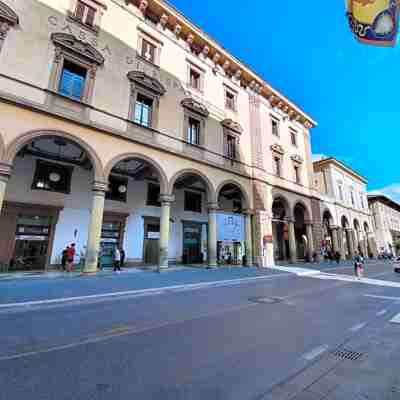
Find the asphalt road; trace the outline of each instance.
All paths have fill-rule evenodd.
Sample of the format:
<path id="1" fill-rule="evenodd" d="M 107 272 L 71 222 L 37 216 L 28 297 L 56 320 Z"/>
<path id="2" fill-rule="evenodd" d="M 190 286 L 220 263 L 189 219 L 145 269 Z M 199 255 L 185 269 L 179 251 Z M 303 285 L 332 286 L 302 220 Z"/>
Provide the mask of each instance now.
<path id="1" fill-rule="evenodd" d="M 400 312 L 400 304 L 395 298 L 400 297 L 400 289 L 355 283 L 279 274 L 268 279 L 237 285 L 158 293 L 141 297 L 122 297 L 99 302 L 80 302 L 52 306 L 1 310 L 0 318 L 0 399 L 55 399 L 59 400 L 116 399 L 189 400 L 193 399 L 262 400 L 277 387 L 290 384 L 292 379 L 313 366 L 326 353 L 352 340 L 358 340 L 388 326 L 390 319 Z M 388 264 L 376 263 L 368 267 L 367 276 L 389 281 L 400 282 Z M 351 267 L 335 270 L 331 273 L 351 274 Z M 400 325 L 391 327 L 400 330 Z"/>

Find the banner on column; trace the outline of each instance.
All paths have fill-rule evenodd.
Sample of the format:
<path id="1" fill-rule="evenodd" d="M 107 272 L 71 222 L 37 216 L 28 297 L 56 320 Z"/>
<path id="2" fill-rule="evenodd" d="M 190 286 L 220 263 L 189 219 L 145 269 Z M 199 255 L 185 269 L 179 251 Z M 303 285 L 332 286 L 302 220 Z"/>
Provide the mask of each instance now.
<path id="1" fill-rule="evenodd" d="M 347 4 L 347 13 L 351 30 L 359 41 L 363 43 L 380 46 L 395 46 L 397 37 L 398 25 L 399 0 L 346 0 Z"/>

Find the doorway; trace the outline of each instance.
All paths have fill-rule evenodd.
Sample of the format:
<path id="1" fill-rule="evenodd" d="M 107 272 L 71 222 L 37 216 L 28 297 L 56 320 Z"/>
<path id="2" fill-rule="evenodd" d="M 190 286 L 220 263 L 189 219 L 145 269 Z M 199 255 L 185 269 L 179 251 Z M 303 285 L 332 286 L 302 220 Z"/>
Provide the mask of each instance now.
<path id="1" fill-rule="evenodd" d="M 183 251 L 182 262 L 185 264 L 192 264 L 203 263 L 203 256 L 201 248 L 202 223 L 190 222 L 183 221 Z"/>

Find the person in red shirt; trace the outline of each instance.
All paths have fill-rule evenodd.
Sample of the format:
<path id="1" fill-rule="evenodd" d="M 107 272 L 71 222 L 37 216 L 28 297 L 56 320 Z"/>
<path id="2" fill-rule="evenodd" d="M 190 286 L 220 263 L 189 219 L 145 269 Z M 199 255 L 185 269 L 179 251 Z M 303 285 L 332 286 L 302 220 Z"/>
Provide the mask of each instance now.
<path id="1" fill-rule="evenodd" d="M 71 272 L 72 271 L 73 263 L 76 251 L 75 247 L 75 243 L 72 243 L 69 247 L 67 251 L 67 272 Z"/>

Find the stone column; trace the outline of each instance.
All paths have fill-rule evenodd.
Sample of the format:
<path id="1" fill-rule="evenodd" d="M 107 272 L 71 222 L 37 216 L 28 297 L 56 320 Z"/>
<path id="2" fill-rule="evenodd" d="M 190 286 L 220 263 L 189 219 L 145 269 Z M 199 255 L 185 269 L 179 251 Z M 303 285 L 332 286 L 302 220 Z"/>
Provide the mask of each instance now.
<path id="1" fill-rule="evenodd" d="M 103 182 L 95 182 L 93 186 L 93 195 L 91 212 L 87 244 L 86 257 L 84 271 L 84 273 L 96 273 L 98 268 L 98 258 L 100 246 L 101 235 L 103 216 L 104 211 L 105 193 L 108 187 L 108 184 Z"/>
<path id="2" fill-rule="evenodd" d="M 344 228 L 339 228 L 339 234 L 341 239 L 340 244 L 341 261 L 342 260 L 346 260 L 346 246 L 347 244 L 345 239 L 346 237 L 346 233 Z"/>
<path id="3" fill-rule="evenodd" d="M 159 251 L 159 263 L 158 268 L 159 272 L 168 268 L 168 261 L 169 257 L 168 253 L 169 247 L 170 220 L 170 215 L 171 203 L 175 200 L 174 196 L 170 195 L 160 195 L 161 209 L 160 228 Z"/>
<path id="4" fill-rule="evenodd" d="M 251 267 L 253 264 L 252 243 L 252 213 L 250 210 L 246 210 L 245 213 L 245 244 L 246 266 Z"/>
<path id="5" fill-rule="evenodd" d="M 290 263 L 295 263 L 297 260 L 297 250 L 295 234 L 295 230 L 294 221 L 289 219 L 288 224 L 289 243 L 290 255 Z"/>
<path id="6" fill-rule="evenodd" d="M 2 206 L 4 201 L 6 190 L 7 185 L 11 172 L 11 166 L 0 162 L 0 213 L 1 215 Z"/>
<path id="7" fill-rule="evenodd" d="M 355 254 L 354 242 L 353 237 L 353 231 L 350 227 L 349 229 L 346 229 L 346 234 L 349 250 L 351 260 L 352 259 L 354 258 Z"/>
<path id="8" fill-rule="evenodd" d="M 313 224 L 310 222 L 306 222 L 306 233 L 308 244 L 308 250 L 310 262 L 312 259 L 312 257 L 315 251 L 314 241 L 313 232 Z"/>
<path id="9" fill-rule="evenodd" d="M 218 204 L 214 203 L 209 203 L 208 208 L 208 218 L 209 222 L 208 231 L 208 268 L 215 268 L 218 266 L 217 259 L 217 216 Z"/>
<path id="10" fill-rule="evenodd" d="M 332 249 L 335 254 L 339 249 L 338 234 L 339 228 L 337 227 L 332 227 Z"/>

